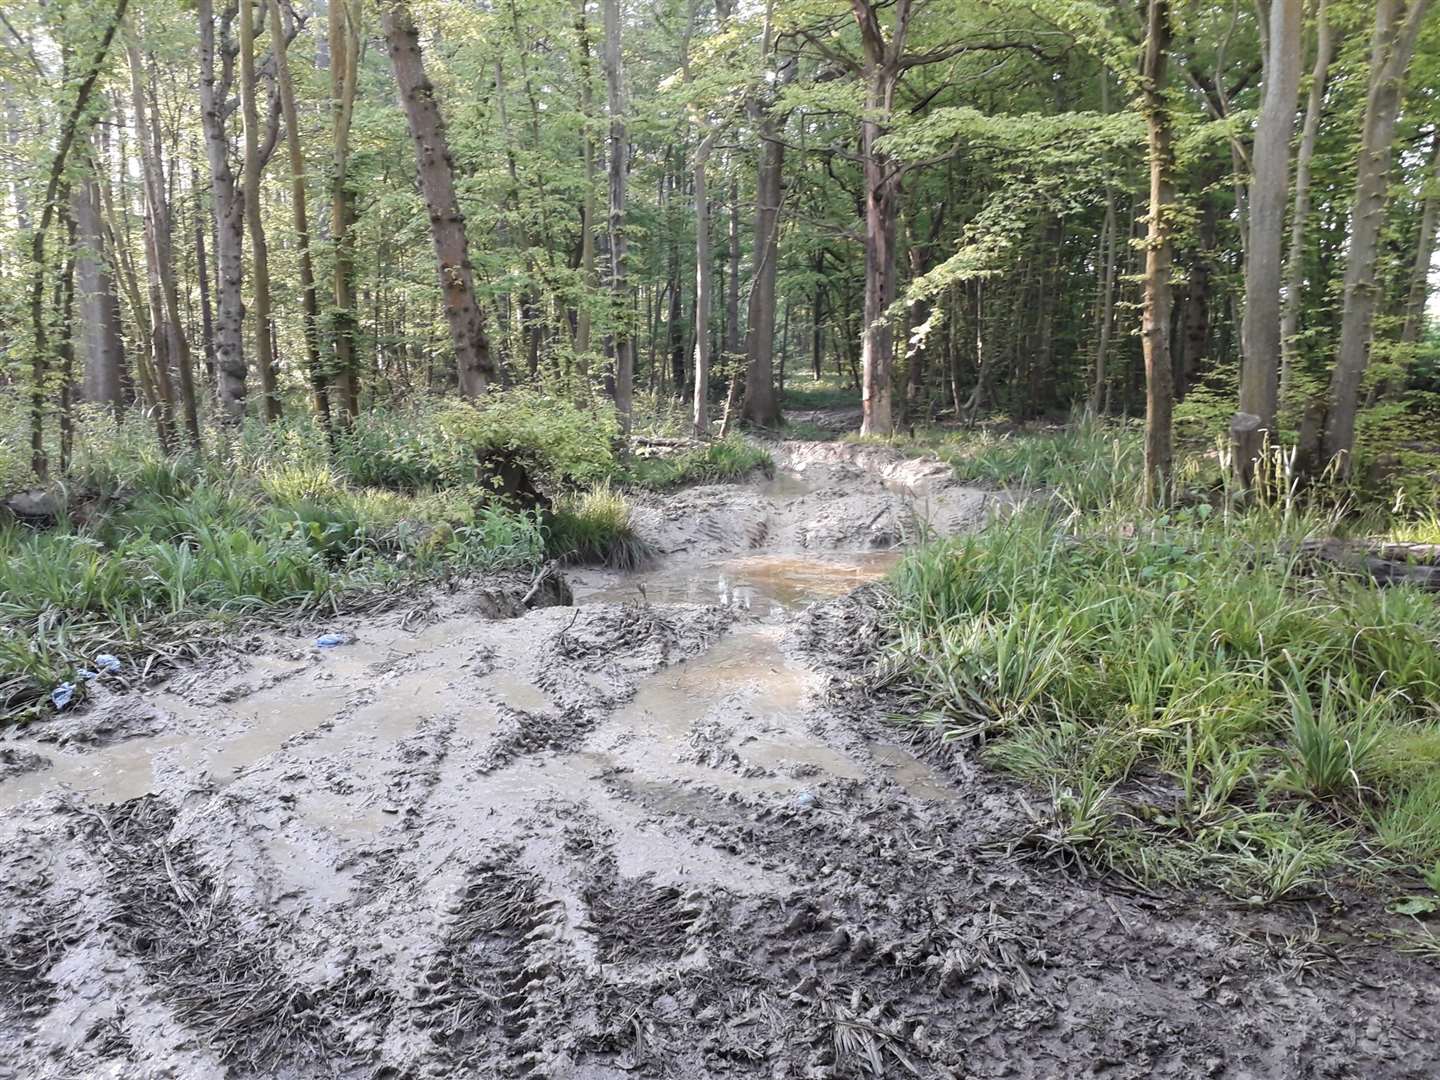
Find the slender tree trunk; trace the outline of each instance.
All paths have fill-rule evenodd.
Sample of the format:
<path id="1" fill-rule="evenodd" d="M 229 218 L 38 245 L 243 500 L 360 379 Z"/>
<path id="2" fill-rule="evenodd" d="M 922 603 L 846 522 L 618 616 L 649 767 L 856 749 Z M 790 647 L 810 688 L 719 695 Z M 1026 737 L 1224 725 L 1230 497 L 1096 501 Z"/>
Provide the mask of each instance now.
<path id="1" fill-rule="evenodd" d="M 1253 148 L 1249 208 L 1249 256 L 1246 266 L 1241 379 L 1232 450 L 1237 479 L 1243 488 L 1250 483 L 1264 435 L 1275 431 L 1281 352 L 1280 315 L 1283 237 L 1289 182 L 1289 147 L 1294 121 L 1300 75 L 1303 20 L 1302 0 L 1272 0 L 1269 7 L 1261 107 Z"/>
<path id="2" fill-rule="evenodd" d="M 741 247 L 740 232 L 740 212 L 738 180 L 732 175 L 729 196 L 726 296 L 723 350 L 727 355 L 727 359 L 732 359 L 739 354 L 741 347 L 739 308 Z"/>
<path id="3" fill-rule="evenodd" d="M 625 221 L 629 147 L 625 111 L 621 39 L 620 0 L 602 0 L 605 42 L 603 64 L 606 77 L 610 125 L 609 142 L 609 234 L 611 269 L 610 279 L 616 323 L 612 336 L 614 357 L 614 399 L 623 429 L 629 431 L 632 402 L 634 356 L 628 321 L 627 244 Z"/>
<path id="4" fill-rule="evenodd" d="M 234 79 L 234 56 L 228 31 L 236 9 L 232 3 L 221 13 L 218 51 L 213 0 L 198 0 L 201 65 L 201 114 L 211 178 L 213 209 L 216 220 L 216 306 L 214 336 L 221 418 L 228 424 L 238 424 L 245 414 L 247 370 L 243 337 L 243 271 L 244 207 L 230 161 L 227 121 L 231 108 L 229 99 Z"/>
<path id="5" fill-rule="evenodd" d="M 334 249 L 332 338 L 334 354 L 331 374 L 333 393 L 340 411 L 338 422 L 347 427 L 358 414 L 360 381 L 355 342 L 357 322 L 354 288 L 354 199 L 348 176 L 350 130 L 357 84 L 360 37 L 357 11 L 350 6 L 350 0 L 328 0 L 328 37 L 332 114 L 331 221 L 330 236 Z"/>
<path id="6" fill-rule="evenodd" d="M 1297 149 L 1290 233 L 1281 312 L 1281 372 L 1278 408 L 1288 397 L 1290 382 L 1298 355 L 1297 339 L 1299 332 L 1305 258 L 1305 234 L 1310 212 L 1310 188 L 1312 160 L 1317 142 L 1330 63 L 1335 49 L 1335 35 L 1328 17 L 1328 0 L 1319 0 L 1316 15 L 1317 38 L 1315 59 L 1299 145 Z"/>
<path id="7" fill-rule="evenodd" d="M 152 317 L 157 341 L 157 385 L 169 416 L 173 415 L 174 389 L 170 377 L 171 364 L 178 375 L 180 399 L 189 443 L 197 452 L 201 445 L 190 350 L 181 314 L 174 264 L 171 215 L 163 166 L 159 133 L 149 121 L 142 79 L 145 67 L 134 41 L 127 43 L 134 120 L 144 182 L 148 249 L 153 288 L 158 289 L 159 302 Z"/>
<path id="8" fill-rule="evenodd" d="M 197 275 L 197 284 L 200 301 L 202 340 L 207 380 L 213 384 L 216 374 L 216 363 L 214 321 L 208 257 L 206 245 L 207 219 L 202 202 L 199 171 L 192 163 L 192 187 L 194 198 L 194 239 Z"/>
<path id="9" fill-rule="evenodd" d="M 783 118 L 776 114 L 773 107 L 762 107 L 757 103 L 754 109 L 757 119 L 756 128 L 761 142 L 757 175 L 754 244 L 754 273 L 747 315 L 747 357 L 743 414 L 747 421 L 760 427 L 777 428 L 781 420 L 779 402 L 775 392 L 773 368 L 776 312 L 776 290 L 781 201 L 783 196 L 784 145 L 782 138 Z M 780 76 L 787 82 L 794 65 L 788 65 Z"/>
<path id="10" fill-rule="evenodd" d="M 410 134 L 415 144 L 418 176 L 429 214 L 445 311 L 458 370 L 460 390 L 466 397 L 481 397 L 497 373 L 475 292 L 464 222 L 454 191 L 453 164 L 434 90 L 425 73 L 417 32 L 406 3 L 400 0 L 385 9 L 382 24 Z"/>
<path id="11" fill-rule="evenodd" d="M 275 360 L 272 351 L 272 334 L 271 301 L 267 243 L 262 215 L 261 191 L 262 173 L 254 34 L 255 30 L 254 5 L 250 0 L 239 0 L 240 82 L 244 145 L 244 204 L 250 239 L 254 301 L 253 306 L 256 362 L 261 378 L 263 420 L 272 421 L 281 417 L 281 407 L 276 382 Z M 276 36 L 276 28 L 271 26 L 272 41 Z"/>
<path id="12" fill-rule="evenodd" d="M 595 247 L 594 242 L 595 214 L 596 158 L 593 128 L 594 120 L 593 91 L 591 80 L 591 46 L 586 17 L 586 0 L 577 0 L 575 26 L 579 59 L 580 105 L 583 126 L 582 137 L 582 153 L 585 183 L 581 209 L 580 294 L 576 306 L 575 359 L 579 384 L 578 390 L 584 400 L 588 400 L 591 394 L 589 367 L 592 345 L 591 293 L 596 285 Z"/>
<path id="13" fill-rule="evenodd" d="M 1414 259 L 1411 268 L 1400 337 L 1401 344 L 1413 345 L 1419 342 L 1425 321 L 1425 308 L 1429 293 L 1429 283 L 1440 216 L 1440 128 L 1431 134 L 1430 171 L 1427 191 L 1424 196 Z"/>
<path id="14" fill-rule="evenodd" d="M 1338 353 L 1331 380 L 1323 446 L 1325 460 L 1344 456 L 1341 467 L 1348 471 L 1354 436 L 1359 390 L 1369 358 L 1378 295 L 1376 266 L 1395 131 L 1407 73 L 1428 0 L 1379 0 L 1372 46 L 1370 83 L 1361 135 L 1343 293 L 1343 312 Z"/>
<path id="15" fill-rule="evenodd" d="M 696 436 L 705 437 L 709 434 L 708 396 L 711 362 L 711 340 L 708 328 L 711 307 L 712 263 L 707 177 L 707 164 L 720 129 L 712 129 L 702 138 L 695 153 L 693 170 L 696 277 L 694 376 L 692 426 Z"/>
<path id="16" fill-rule="evenodd" d="M 327 431 L 331 425 L 329 390 L 319 351 L 319 309 L 307 214 L 305 161 L 299 133 L 299 120 L 288 56 L 288 34 L 283 25 L 280 0 L 269 0 L 270 21 L 277 80 L 285 125 L 290 171 L 292 209 L 295 225 L 302 299 L 302 329 L 315 409 Z"/>
<path id="17" fill-rule="evenodd" d="M 1142 75 L 1144 85 L 1142 102 L 1147 128 L 1150 181 L 1149 218 L 1145 260 L 1142 335 L 1146 379 L 1145 496 L 1148 503 L 1157 504 L 1168 500 L 1171 477 L 1172 443 L 1173 371 L 1169 343 L 1171 304 L 1170 274 L 1172 257 L 1170 212 L 1174 199 L 1170 119 L 1164 91 L 1171 32 L 1168 0 L 1148 0 L 1147 28 Z"/>

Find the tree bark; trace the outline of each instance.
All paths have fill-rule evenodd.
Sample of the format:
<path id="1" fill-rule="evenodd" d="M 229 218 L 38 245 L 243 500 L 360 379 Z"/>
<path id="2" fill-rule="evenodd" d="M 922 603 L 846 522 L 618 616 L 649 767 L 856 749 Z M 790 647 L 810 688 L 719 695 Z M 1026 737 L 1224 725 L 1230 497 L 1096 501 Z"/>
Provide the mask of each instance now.
<path id="1" fill-rule="evenodd" d="M 1316 15 L 1317 38 L 1315 59 L 1296 159 L 1290 233 L 1281 312 L 1281 371 L 1278 407 L 1287 399 L 1291 378 L 1298 356 L 1297 337 L 1299 332 L 1305 258 L 1305 235 L 1311 206 L 1310 193 L 1311 167 L 1318 136 L 1330 63 L 1335 49 L 1335 35 L 1328 17 L 1328 0 L 1319 0 Z"/>
<path id="2" fill-rule="evenodd" d="M 614 399 L 623 430 L 629 430 L 632 407 L 634 356 L 628 321 L 627 246 L 625 222 L 629 145 L 626 125 L 621 45 L 620 0 L 603 0 L 604 42 L 603 65 L 606 78 L 609 118 L 609 236 L 611 269 L 610 282 L 613 299 L 613 316 L 616 321 L 612 336 L 614 359 Z"/>
<path id="3" fill-rule="evenodd" d="M 198 0 L 200 35 L 201 76 L 200 85 L 202 123 L 211 178 L 213 209 L 216 220 L 215 252 L 217 268 L 215 326 L 214 330 L 218 393 L 222 419 L 233 426 L 243 420 L 246 404 L 247 367 L 243 339 L 243 271 L 244 207 L 231 163 L 227 121 L 233 107 L 229 99 L 234 80 L 234 51 L 230 45 L 230 26 L 236 10 L 232 3 L 220 15 L 218 50 L 213 0 Z M 220 70 L 216 71 L 217 51 Z"/>
<path id="4" fill-rule="evenodd" d="M 592 343 L 591 292 L 596 284 L 596 269 L 594 235 L 596 167 L 595 142 L 592 126 L 594 122 L 593 91 L 591 80 L 591 46 L 586 17 L 586 0 L 577 0 L 575 26 L 579 59 L 580 105 L 582 120 L 582 154 L 585 185 L 581 208 L 580 292 L 576 305 L 575 361 L 580 395 L 584 401 L 590 398 L 589 368 Z"/>
<path id="5" fill-rule="evenodd" d="M 776 311 L 776 290 L 780 212 L 783 195 L 784 144 L 781 137 L 783 119 L 771 108 L 757 104 L 754 108 L 757 133 L 761 141 L 757 176 L 753 258 L 754 266 L 747 315 L 746 362 L 743 416 L 748 422 L 761 427 L 774 428 L 780 424 L 781 412 L 775 391 L 773 367 Z M 793 63 L 784 69 L 781 79 L 786 82 L 794 67 Z M 767 42 L 767 51 L 774 46 Z"/>
<path id="6" fill-rule="evenodd" d="M 1395 131 L 1406 75 L 1429 0 L 1379 0 L 1372 46 L 1370 81 L 1362 130 L 1343 291 L 1343 312 L 1339 348 L 1331 379 L 1322 453 L 1326 460 L 1343 459 L 1339 467 L 1347 473 L 1353 445 L 1359 390 L 1368 363 L 1378 297 L 1376 266 Z"/>
<path id="7" fill-rule="evenodd" d="M 278 419 L 281 414 L 272 344 L 271 300 L 267 243 L 261 209 L 261 191 L 262 169 L 255 60 L 255 29 L 254 6 L 251 0 L 239 0 L 239 49 L 241 101 L 244 145 L 244 211 L 249 229 L 254 300 L 253 307 L 256 363 L 260 374 L 262 393 L 261 417 L 268 422 Z M 278 28 L 271 26 L 271 38 L 275 38 Z"/>
<path id="8" fill-rule="evenodd" d="M 349 137 L 357 84 L 360 31 L 356 10 L 350 7 L 350 0 L 328 0 L 328 40 L 332 114 L 331 213 L 330 239 L 334 247 L 333 270 L 332 369 L 330 373 L 341 425 L 348 426 L 358 414 L 360 378 L 355 343 L 356 323 L 354 285 L 354 198 L 348 179 Z"/>
<path id="9" fill-rule="evenodd" d="M 1431 136 L 1430 167 L 1431 173 L 1427 180 L 1428 190 L 1424 196 L 1415 253 L 1411 268 L 1400 337 L 1401 344 L 1414 345 L 1419 341 L 1425 320 L 1425 308 L 1429 293 L 1429 283 L 1440 216 L 1440 127 Z"/>
<path id="10" fill-rule="evenodd" d="M 93 162 L 91 171 L 72 192 L 72 214 L 77 228 L 76 289 L 81 324 L 83 348 L 82 396 L 86 401 L 110 406 L 117 418 L 121 415 L 124 399 L 123 381 L 124 355 L 121 333 L 119 306 L 107 253 L 101 216 L 99 186 L 93 174 L 94 169 L 102 167 L 101 162 Z"/>
<path id="11" fill-rule="evenodd" d="M 104 30 L 76 92 L 75 99 L 61 126 L 59 140 L 49 168 L 39 222 L 32 232 L 30 250 L 32 269 L 30 301 L 32 360 L 30 402 L 31 467 L 39 480 L 48 478 L 48 458 L 44 443 L 44 418 L 49 364 L 47 330 L 44 309 L 46 278 L 45 246 L 48 229 L 61 205 L 66 165 L 113 40 L 126 11 L 128 0 L 117 0 L 114 14 Z"/>
<path id="12" fill-rule="evenodd" d="M 144 65 L 138 49 L 132 41 L 127 44 L 136 139 L 139 146 L 147 212 L 146 222 L 149 258 L 161 301 L 154 314 L 154 331 L 157 337 L 157 385 L 168 414 L 173 411 L 174 393 L 169 368 L 173 364 L 179 380 L 179 395 L 189 444 L 198 452 L 201 444 L 191 356 L 181 312 L 174 264 L 172 224 L 158 130 L 149 121 L 142 79 Z M 163 335 L 163 349 L 158 343 Z"/>
<path id="13" fill-rule="evenodd" d="M 1174 200 L 1170 119 L 1164 90 L 1171 33 L 1168 0 L 1148 0 L 1147 26 L 1142 73 L 1142 106 L 1146 120 L 1150 189 L 1144 280 L 1142 335 L 1146 383 L 1146 421 L 1144 447 L 1144 492 L 1147 503 L 1160 504 L 1168 500 L 1172 465 L 1173 368 L 1170 353 L 1171 286 L 1169 281 L 1172 259 L 1170 211 Z"/>
<path id="14" fill-rule="evenodd" d="M 694 372 L 692 426 L 696 436 L 705 437 L 709 434 L 708 397 L 711 362 L 711 339 L 708 328 L 711 307 L 712 263 L 707 177 L 708 160 L 721 129 L 715 128 L 708 131 L 701 140 L 695 153 L 693 167 L 696 280 Z"/>
<path id="15" fill-rule="evenodd" d="M 411 138 L 415 142 L 418 179 L 429 213 L 440 284 L 458 371 L 461 394 L 470 397 L 481 397 L 497 373 L 475 292 L 464 222 L 454 191 L 453 164 L 433 87 L 425 73 L 417 31 L 405 0 L 398 0 L 385 9 L 382 24 Z"/>
<path id="16" fill-rule="evenodd" d="M 331 428 L 329 390 L 319 351 L 319 309 L 307 214 L 305 161 L 299 133 L 299 117 L 288 59 L 288 33 L 283 27 L 280 0 L 268 0 L 277 79 L 285 127 L 290 170 L 292 211 L 295 225 L 302 299 L 302 329 L 315 409 L 327 431 Z"/>
<path id="17" fill-rule="evenodd" d="M 1283 237 L 1289 182 L 1289 147 L 1294 121 L 1300 74 L 1303 13 L 1301 0 L 1271 0 L 1269 10 L 1260 114 L 1254 141 L 1249 203 L 1249 253 L 1245 277 L 1245 303 L 1242 327 L 1243 355 L 1238 411 L 1260 419 L 1254 434 L 1232 445 L 1234 469 L 1241 487 L 1249 486 L 1265 434 L 1275 431 L 1281 352 L 1280 315 Z M 1249 424 L 1234 430 L 1251 431 Z"/>

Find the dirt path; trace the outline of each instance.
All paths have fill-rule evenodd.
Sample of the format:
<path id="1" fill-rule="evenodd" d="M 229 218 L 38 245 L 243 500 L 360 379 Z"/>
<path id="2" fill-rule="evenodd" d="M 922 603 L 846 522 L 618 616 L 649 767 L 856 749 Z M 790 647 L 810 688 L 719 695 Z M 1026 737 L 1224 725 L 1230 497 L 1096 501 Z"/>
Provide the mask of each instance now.
<path id="1" fill-rule="evenodd" d="M 923 531 L 976 528 L 994 497 L 950 485 L 935 465 L 833 444 L 786 444 L 776 480 L 692 489 L 652 501 L 638 517 L 665 560 L 646 574 L 574 573 L 574 605 L 522 610 L 523 580 L 434 595 L 417 607 L 331 628 L 350 640 L 321 651 L 311 636 L 257 638 L 251 651 L 0 739 L 0 1077 L 765 1077 L 1385 1077 L 1437 1075 L 1440 983 L 1433 967 L 1356 943 L 1337 951 L 1305 912 L 1190 907 L 1082 883 L 1006 852 L 1025 819 L 1012 791 L 955 756 L 906 746 L 853 676 L 877 639 L 871 580 Z"/>

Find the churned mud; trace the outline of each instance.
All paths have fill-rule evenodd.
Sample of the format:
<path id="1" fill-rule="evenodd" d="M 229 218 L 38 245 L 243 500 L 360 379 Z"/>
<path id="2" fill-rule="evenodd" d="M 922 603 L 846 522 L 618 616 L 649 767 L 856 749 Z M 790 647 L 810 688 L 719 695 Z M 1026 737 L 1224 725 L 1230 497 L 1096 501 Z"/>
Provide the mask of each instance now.
<path id="1" fill-rule="evenodd" d="M 0 756 L 0 1076 L 48 1078 L 617 1077 L 1428 1077 L 1440 1074 L 1440 976 L 1423 962 L 1327 929 L 1338 912 L 1317 905 L 1255 912 L 1124 892 L 1022 857 L 1010 844 L 1028 823 L 1020 798 L 953 750 L 911 743 L 887 718 L 864 673 L 881 636 L 876 578 L 925 533 L 978 528 L 995 497 L 949 483 L 936 464 L 835 444 L 784 444 L 775 479 L 691 489 L 648 501 L 636 517 L 663 557 L 646 573 L 579 572 L 541 597 L 523 580 L 433 594 L 422 605 L 328 628 L 347 643 L 319 650 L 312 635 L 270 635 L 147 690 L 98 698 L 83 711 L 5 734 Z"/>

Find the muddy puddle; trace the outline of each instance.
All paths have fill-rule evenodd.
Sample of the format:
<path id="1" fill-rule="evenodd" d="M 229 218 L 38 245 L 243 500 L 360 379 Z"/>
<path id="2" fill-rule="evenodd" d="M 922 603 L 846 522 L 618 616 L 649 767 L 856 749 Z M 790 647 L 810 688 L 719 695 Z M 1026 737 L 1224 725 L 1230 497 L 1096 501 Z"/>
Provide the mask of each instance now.
<path id="1" fill-rule="evenodd" d="M 877 614 L 860 585 L 882 578 L 919 536 L 979 527 L 991 497 L 950 483 L 942 466 L 847 444 L 781 444 L 775 478 L 673 492 L 639 507 L 636 526 L 663 556 L 643 574 L 573 571 L 574 606 L 523 609 L 528 582 L 438 590 L 417 608 L 334 624 L 346 645 L 317 650 L 313 634 L 276 634 L 135 694 L 98 696 L 83 712 L 0 737 L 0 1078 L 173 1077 L 303 1080 L 540 1076 L 565 1080 L 620 1078 L 1115 1077 L 1434 1076 L 1439 978 L 1416 963 L 1348 958 L 1354 981 L 1323 968 L 1305 943 L 1311 916 L 1297 913 L 1289 946 L 1257 945 L 1219 920 L 1085 882 L 1015 847 L 1027 817 L 1010 791 L 905 738 L 851 659 L 874 638 Z"/>

